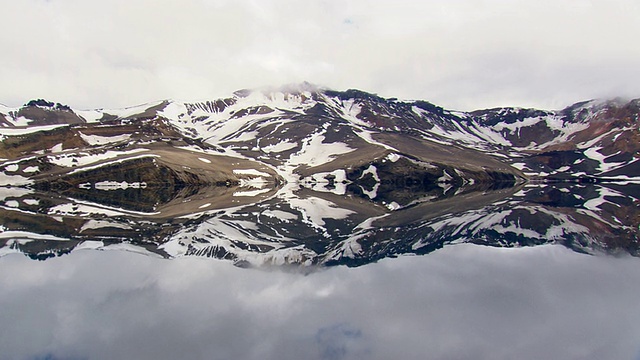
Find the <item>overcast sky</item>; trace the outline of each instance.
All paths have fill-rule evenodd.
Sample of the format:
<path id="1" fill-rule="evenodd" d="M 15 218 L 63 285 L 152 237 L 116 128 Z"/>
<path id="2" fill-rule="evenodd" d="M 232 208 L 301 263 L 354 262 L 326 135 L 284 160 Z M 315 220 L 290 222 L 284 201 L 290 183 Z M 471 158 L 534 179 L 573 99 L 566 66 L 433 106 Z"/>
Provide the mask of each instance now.
<path id="1" fill-rule="evenodd" d="M 453 109 L 468 110 L 504 105 L 531 106 L 553 109 L 584 99 L 618 96 L 640 98 L 640 48 L 637 37 L 640 33 L 640 2 L 636 0 L 421 0 L 368 1 L 322 0 L 189 0 L 177 1 L 155 0 L 0 0 L 0 10 L 4 16 L 0 24 L 0 103 L 15 107 L 39 96 L 80 108 L 117 108 L 163 99 L 197 100 L 226 96 L 238 89 L 280 85 L 305 81 L 339 90 L 356 88 L 388 97 L 426 100 Z"/>

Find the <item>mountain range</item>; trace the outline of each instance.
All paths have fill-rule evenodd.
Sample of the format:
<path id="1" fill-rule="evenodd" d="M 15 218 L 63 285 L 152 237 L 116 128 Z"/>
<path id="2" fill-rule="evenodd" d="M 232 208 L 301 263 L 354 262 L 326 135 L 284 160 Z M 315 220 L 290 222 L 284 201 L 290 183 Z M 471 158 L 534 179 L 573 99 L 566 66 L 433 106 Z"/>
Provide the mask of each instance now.
<path id="1" fill-rule="evenodd" d="M 640 100 L 594 100 L 581 102 L 556 111 L 515 108 L 499 108 L 467 112 L 448 110 L 425 101 L 399 101 L 356 90 L 334 91 L 305 83 L 272 89 L 238 91 L 226 98 L 197 102 L 161 101 L 119 110 L 82 110 L 41 99 L 33 100 L 18 108 L 0 106 L 0 254 L 19 251 L 41 259 L 82 248 L 125 248 L 166 257 L 205 256 L 229 259 L 240 265 L 289 264 L 316 265 L 357 265 L 405 253 L 425 253 L 450 243 L 471 242 L 497 246 L 517 246 L 556 242 L 583 252 L 602 251 L 638 255 L 640 167 L 638 163 Z"/>

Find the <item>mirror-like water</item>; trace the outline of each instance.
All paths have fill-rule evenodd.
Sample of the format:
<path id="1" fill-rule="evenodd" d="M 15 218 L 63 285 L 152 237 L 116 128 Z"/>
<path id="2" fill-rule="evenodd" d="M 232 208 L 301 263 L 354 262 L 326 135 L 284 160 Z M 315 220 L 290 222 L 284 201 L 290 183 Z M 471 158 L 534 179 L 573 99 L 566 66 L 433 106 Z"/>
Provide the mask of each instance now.
<path id="1" fill-rule="evenodd" d="M 232 188 L 176 189 L 155 198 L 144 187 L 68 193 L 2 188 L 0 215 L 0 339 L 1 359 L 301 359 L 516 359 L 632 359 L 640 356 L 640 299 L 638 250 L 639 186 L 635 184 L 529 184 L 515 186 L 405 191 L 376 202 L 354 191 L 338 196 L 333 189 L 301 187 L 293 189 L 265 188 L 251 194 Z"/>
<path id="2" fill-rule="evenodd" d="M 224 262 L 195 258 L 182 258 L 169 261 L 121 251 L 77 251 L 67 256 L 36 263 L 17 253 L 0 258 L 0 346 L 3 359 L 314 359 L 533 359 L 550 358 L 573 359 L 633 359 L 640 355 L 640 289 L 637 285 L 640 269 L 637 259 L 589 256 L 551 245 L 518 249 L 502 249 L 465 244 L 447 247 L 426 256 L 411 256 L 384 260 L 358 268 L 334 267 L 304 276 L 296 272 L 246 270 Z"/>

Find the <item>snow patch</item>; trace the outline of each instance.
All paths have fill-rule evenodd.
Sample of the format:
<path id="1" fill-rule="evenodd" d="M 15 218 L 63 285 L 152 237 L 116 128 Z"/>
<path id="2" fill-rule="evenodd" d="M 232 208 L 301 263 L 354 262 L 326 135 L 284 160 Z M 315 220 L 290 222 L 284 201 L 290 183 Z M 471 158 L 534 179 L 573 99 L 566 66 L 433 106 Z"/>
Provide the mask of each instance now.
<path id="1" fill-rule="evenodd" d="M 58 153 L 63 151 L 63 144 L 61 143 L 56 145 L 55 145 L 49 150 L 53 153 Z"/>
<path id="2" fill-rule="evenodd" d="M 81 227 L 79 232 L 81 233 L 84 231 L 92 229 L 109 228 L 115 228 L 129 230 L 133 229 L 129 225 L 109 221 L 99 220 L 89 220 Z"/>
<path id="3" fill-rule="evenodd" d="M 268 189 L 262 189 L 247 191 L 241 191 L 235 192 L 234 191 L 233 196 L 238 197 L 250 197 L 257 196 L 259 195 L 270 191 L 270 189 L 266 188 Z"/>
<path id="4" fill-rule="evenodd" d="M 93 154 L 86 152 L 52 155 L 46 157 L 52 163 L 56 165 L 66 167 L 83 166 L 95 163 L 101 161 L 124 156 L 147 151 L 149 149 L 139 148 L 126 151 L 115 151 L 111 150 L 101 153 Z"/>
<path id="5" fill-rule="evenodd" d="M 277 153 L 282 152 L 296 148 L 299 145 L 295 142 L 290 142 L 285 141 L 272 145 L 265 146 L 261 148 L 262 151 L 268 153 Z"/>
<path id="6" fill-rule="evenodd" d="M 240 179 L 240 186 L 243 187 L 251 187 L 261 189 L 265 187 L 267 183 L 265 179 L 261 177 L 256 177 L 258 178 L 253 178 L 248 180 L 246 179 Z"/>
<path id="7" fill-rule="evenodd" d="M 544 119 L 540 117 L 532 117 L 530 118 L 526 118 L 512 123 L 508 123 L 502 122 L 492 126 L 492 129 L 499 132 L 505 129 L 509 130 L 512 135 L 518 132 L 518 135 L 520 129 L 524 127 L 529 127 L 534 125 L 538 123 Z"/>
<path id="8" fill-rule="evenodd" d="M 335 203 L 316 197 L 310 197 L 305 199 L 297 198 L 289 199 L 289 204 L 294 208 L 300 211 L 303 217 L 303 222 L 310 224 L 316 227 L 323 227 L 325 223 L 324 219 L 344 219 L 355 212 L 347 209 L 339 208 Z"/>
<path id="9" fill-rule="evenodd" d="M 342 169 L 338 169 L 331 172 L 320 172 L 307 177 L 302 180 L 301 184 L 306 187 L 309 187 L 316 191 L 333 193 L 339 195 L 345 195 L 347 186 L 350 182 L 347 178 L 346 171 Z M 333 187 L 324 186 L 330 183 L 329 182 L 328 178 L 333 177 Z"/>
<path id="10" fill-rule="evenodd" d="M 394 163 L 398 161 L 401 157 L 401 156 L 395 153 L 389 153 L 385 158 L 385 159 L 390 161 Z"/>
<path id="11" fill-rule="evenodd" d="M 24 231 L 7 231 L 4 229 L 0 228 L 0 239 L 24 239 L 43 240 L 64 241 L 68 241 L 69 239 L 59 237 L 51 235 L 44 234 L 40 234 Z"/>
<path id="12" fill-rule="evenodd" d="M 336 156 L 348 153 L 356 150 L 351 148 L 346 144 L 340 142 L 328 143 L 324 143 L 325 136 L 320 133 L 316 133 L 303 140 L 302 149 L 297 153 L 292 155 L 287 163 L 294 166 L 299 165 L 306 165 L 310 167 L 314 167 L 333 161 Z"/>
<path id="13" fill-rule="evenodd" d="M 82 139 L 87 143 L 92 146 L 97 145 L 102 145 L 116 143 L 126 141 L 130 139 L 131 135 L 129 134 L 124 134 L 115 136 L 107 137 L 100 136 L 96 135 L 86 135 L 80 132 L 79 134 Z"/>
<path id="14" fill-rule="evenodd" d="M 291 220 L 297 220 L 298 216 L 294 214 L 287 212 L 279 210 L 266 210 L 261 213 L 261 214 L 268 217 L 273 218 L 275 218 L 287 222 Z"/>
<path id="15" fill-rule="evenodd" d="M 33 126 L 25 128 L 0 128 L 0 135 L 7 136 L 11 136 L 24 135 L 33 133 L 41 131 L 48 131 L 63 127 L 70 126 L 67 124 L 55 124 L 57 125 Z"/>
<path id="16" fill-rule="evenodd" d="M 129 183 L 125 181 L 120 182 L 112 181 L 103 181 L 94 184 L 94 188 L 100 190 L 123 190 L 131 188 L 134 189 L 143 189 L 147 187 L 147 184 L 144 182 L 135 182 Z"/>
<path id="17" fill-rule="evenodd" d="M 234 169 L 233 172 L 234 174 L 243 175 L 249 175 L 266 177 L 270 177 L 272 176 L 268 174 L 255 169 Z"/>
<path id="18" fill-rule="evenodd" d="M 385 204 L 384 204 L 389 210 L 394 211 L 399 209 L 402 207 L 397 202 L 393 201 L 393 202 Z"/>
<path id="19" fill-rule="evenodd" d="M 597 170 L 601 173 L 609 171 L 614 169 L 617 167 L 625 164 L 624 162 L 612 163 L 607 163 L 606 160 L 609 157 L 598 152 L 603 148 L 601 147 L 592 147 L 584 151 L 584 155 L 593 160 L 600 162 Z"/>
<path id="20" fill-rule="evenodd" d="M 4 175 L 6 174 L 0 172 L 0 186 L 23 186 L 28 185 L 33 183 L 33 181 L 27 178 L 21 176 L 15 175 Z"/>

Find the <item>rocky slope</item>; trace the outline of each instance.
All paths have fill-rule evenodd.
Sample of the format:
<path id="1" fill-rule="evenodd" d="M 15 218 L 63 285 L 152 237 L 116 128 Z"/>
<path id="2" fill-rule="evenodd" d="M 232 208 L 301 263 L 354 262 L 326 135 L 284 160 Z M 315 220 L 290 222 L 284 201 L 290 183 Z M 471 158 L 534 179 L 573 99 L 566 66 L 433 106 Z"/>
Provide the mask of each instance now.
<path id="1" fill-rule="evenodd" d="M 238 91 L 228 98 L 194 103 L 163 101 L 127 109 L 81 111 L 43 100 L 34 100 L 17 109 L 0 106 L 0 172 L 1 252 L 23 251 L 38 259 L 84 247 L 130 246 L 164 256 L 207 256 L 232 259 L 239 264 L 361 264 L 404 253 L 425 253 L 445 244 L 468 241 L 497 246 L 518 246 L 554 242 L 587 252 L 602 251 L 638 254 L 638 161 L 640 100 L 587 101 L 559 111 L 507 108 L 465 112 L 449 111 L 424 101 L 404 102 L 354 90 L 338 92 L 305 84 L 261 91 Z M 608 186 L 566 184 L 606 182 Z M 564 181 L 556 186 L 539 182 Z"/>

